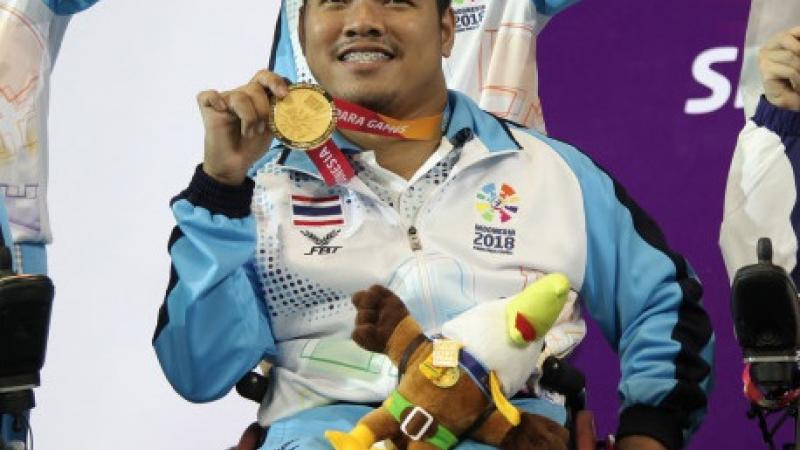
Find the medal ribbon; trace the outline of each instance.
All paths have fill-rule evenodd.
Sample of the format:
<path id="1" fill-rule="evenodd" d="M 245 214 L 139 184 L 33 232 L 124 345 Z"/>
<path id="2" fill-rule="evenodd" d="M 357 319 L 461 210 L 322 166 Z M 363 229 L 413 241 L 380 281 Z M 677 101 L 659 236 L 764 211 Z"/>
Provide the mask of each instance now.
<path id="1" fill-rule="evenodd" d="M 339 99 L 334 99 L 334 103 L 337 109 L 337 128 L 388 137 L 407 140 L 424 140 L 436 138 L 441 135 L 440 123 L 442 114 L 409 120 L 399 120 L 375 112 L 355 104 Z"/>
<path id="2" fill-rule="evenodd" d="M 401 120 L 382 115 L 360 106 L 340 99 L 333 99 L 337 112 L 336 125 L 338 129 L 354 131 L 403 140 L 425 140 L 437 137 L 441 134 L 440 125 L 442 114 L 410 120 Z M 328 139 L 325 143 L 320 146 L 307 151 L 308 156 L 316 166 L 327 185 L 331 186 L 348 182 L 355 174 L 354 170 L 342 152 L 332 139 Z"/>
<path id="3" fill-rule="evenodd" d="M 328 139 L 325 143 L 320 146 L 306 151 L 309 157 L 319 171 L 323 179 L 328 186 L 333 186 L 337 184 L 345 184 L 354 176 L 355 172 L 348 160 L 340 149 L 332 139 Z"/>

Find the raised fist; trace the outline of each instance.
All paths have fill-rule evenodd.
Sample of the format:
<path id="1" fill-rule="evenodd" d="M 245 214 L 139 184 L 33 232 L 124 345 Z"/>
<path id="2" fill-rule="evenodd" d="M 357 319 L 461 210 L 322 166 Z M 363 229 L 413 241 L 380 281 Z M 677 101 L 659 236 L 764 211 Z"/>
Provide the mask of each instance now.
<path id="1" fill-rule="evenodd" d="M 391 290 L 379 285 L 374 285 L 367 290 L 360 291 L 353 295 L 352 301 L 357 310 L 357 314 L 352 339 L 363 348 L 370 351 L 384 353 L 389 338 L 396 327 L 409 313 L 404 303 Z"/>
<path id="2" fill-rule="evenodd" d="M 205 129 L 203 170 L 210 176 L 221 183 L 232 185 L 239 185 L 244 181 L 248 170 L 268 149 L 273 137 L 269 125 L 272 98 L 280 99 L 288 95 L 288 87 L 285 80 L 276 74 L 262 69 L 254 75 L 250 82 L 233 90 L 222 92 L 208 90 L 198 94 L 197 99 Z"/>

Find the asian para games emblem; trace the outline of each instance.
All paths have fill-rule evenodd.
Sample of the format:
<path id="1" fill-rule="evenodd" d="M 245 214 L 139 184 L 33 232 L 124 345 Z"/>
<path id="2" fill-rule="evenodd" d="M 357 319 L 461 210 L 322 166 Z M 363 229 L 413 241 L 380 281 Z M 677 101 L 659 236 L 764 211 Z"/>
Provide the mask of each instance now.
<path id="1" fill-rule="evenodd" d="M 490 183 L 483 186 L 477 194 L 477 198 L 476 209 L 482 219 L 488 223 L 499 223 L 504 224 L 511 220 L 518 211 L 519 198 L 515 189 L 511 186 L 504 183 L 498 188 L 496 183 Z"/>

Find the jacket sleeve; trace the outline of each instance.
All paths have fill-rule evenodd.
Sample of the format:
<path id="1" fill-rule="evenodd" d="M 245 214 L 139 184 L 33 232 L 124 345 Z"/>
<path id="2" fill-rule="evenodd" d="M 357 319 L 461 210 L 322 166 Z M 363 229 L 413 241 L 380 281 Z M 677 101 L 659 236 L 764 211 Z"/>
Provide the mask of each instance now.
<path id="1" fill-rule="evenodd" d="M 773 247 L 773 261 L 788 271 L 796 284 L 800 281 L 800 274 L 797 269 L 798 235 L 800 228 L 800 212 L 797 207 L 797 188 L 800 175 L 800 113 L 776 108 L 762 97 L 753 118 L 747 123 L 739 136 L 729 172 L 725 196 L 723 220 L 720 233 L 720 245 L 730 281 L 741 266 L 757 263 L 756 246 L 759 237 L 770 237 Z"/>
<path id="2" fill-rule="evenodd" d="M 701 303 L 702 288 L 694 272 L 682 257 L 668 248 L 664 235 L 655 223 L 627 194 L 622 186 L 601 170 L 586 156 L 560 143 L 554 143 L 576 175 L 583 196 L 587 246 L 585 273 L 580 293 L 583 305 L 600 327 L 606 339 L 620 356 L 621 372 L 619 391 L 622 402 L 617 438 L 632 435 L 645 435 L 655 438 L 669 449 L 680 449 L 705 415 L 712 376 L 711 370 L 714 338 L 709 318 Z"/>
<path id="3" fill-rule="evenodd" d="M 90 7 L 95 4 L 98 0 L 44 0 L 44 2 L 56 15 L 71 15 L 82 11 Z"/>
<path id="4" fill-rule="evenodd" d="M 274 355 L 275 350 L 264 303 L 258 294 L 260 290 L 254 268 L 256 237 L 255 223 L 250 208 L 254 183 L 250 178 L 240 187 L 225 186 L 212 179 L 198 167 L 188 188 L 172 200 L 172 210 L 177 223 L 170 238 L 168 247 L 172 263 L 170 279 L 165 300 L 160 310 L 153 341 L 160 365 L 174 389 L 188 400 L 199 402 L 210 401 L 225 395 L 242 376 L 266 356 Z"/>
<path id="5" fill-rule="evenodd" d="M 532 0 L 535 6 L 538 13 L 547 16 L 552 16 L 562 11 L 572 5 L 578 2 L 580 0 Z"/>

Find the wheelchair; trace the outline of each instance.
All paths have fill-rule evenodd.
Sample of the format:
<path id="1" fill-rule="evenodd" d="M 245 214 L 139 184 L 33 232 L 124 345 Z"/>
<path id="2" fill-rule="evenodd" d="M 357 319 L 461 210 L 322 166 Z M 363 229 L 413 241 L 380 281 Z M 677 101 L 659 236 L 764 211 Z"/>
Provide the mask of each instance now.
<path id="1" fill-rule="evenodd" d="M 614 445 L 613 435 L 599 442 L 596 436 L 596 430 L 593 413 L 586 408 L 586 400 L 585 377 L 580 371 L 557 357 L 551 356 L 543 362 L 540 385 L 544 388 L 564 396 L 567 413 L 567 420 L 565 426 L 569 431 L 570 437 L 569 450 L 614 450 Z M 260 403 L 266 393 L 268 385 L 268 378 L 256 371 L 251 371 L 237 383 L 236 390 L 242 397 Z M 229 450 L 257 450 L 265 438 L 268 431 L 263 429 L 258 423 L 252 423 L 244 431 L 237 445 Z"/>
<path id="2" fill-rule="evenodd" d="M 793 418 L 795 429 L 795 442 L 783 445 L 783 450 L 800 449 L 800 423 L 798 411 L 800 407 L 800 305 L 796 286 L 783 268 L 772 263 L 772 246 L 769 238 L 760 238 L 756 250 L 758 262 L 739 269 L 734 276 L 731 292 L 731 310 L 736 338 L 743 352 L 744 371 L 742 377 L 745 395 L 749 402 L 748 418 L 757 420 L 763 440 L 771 450 L 775 450 L 775 436 L 783 424 Z M 781 416 L 771 426 L 767 419 L 771 416 Z"/>

